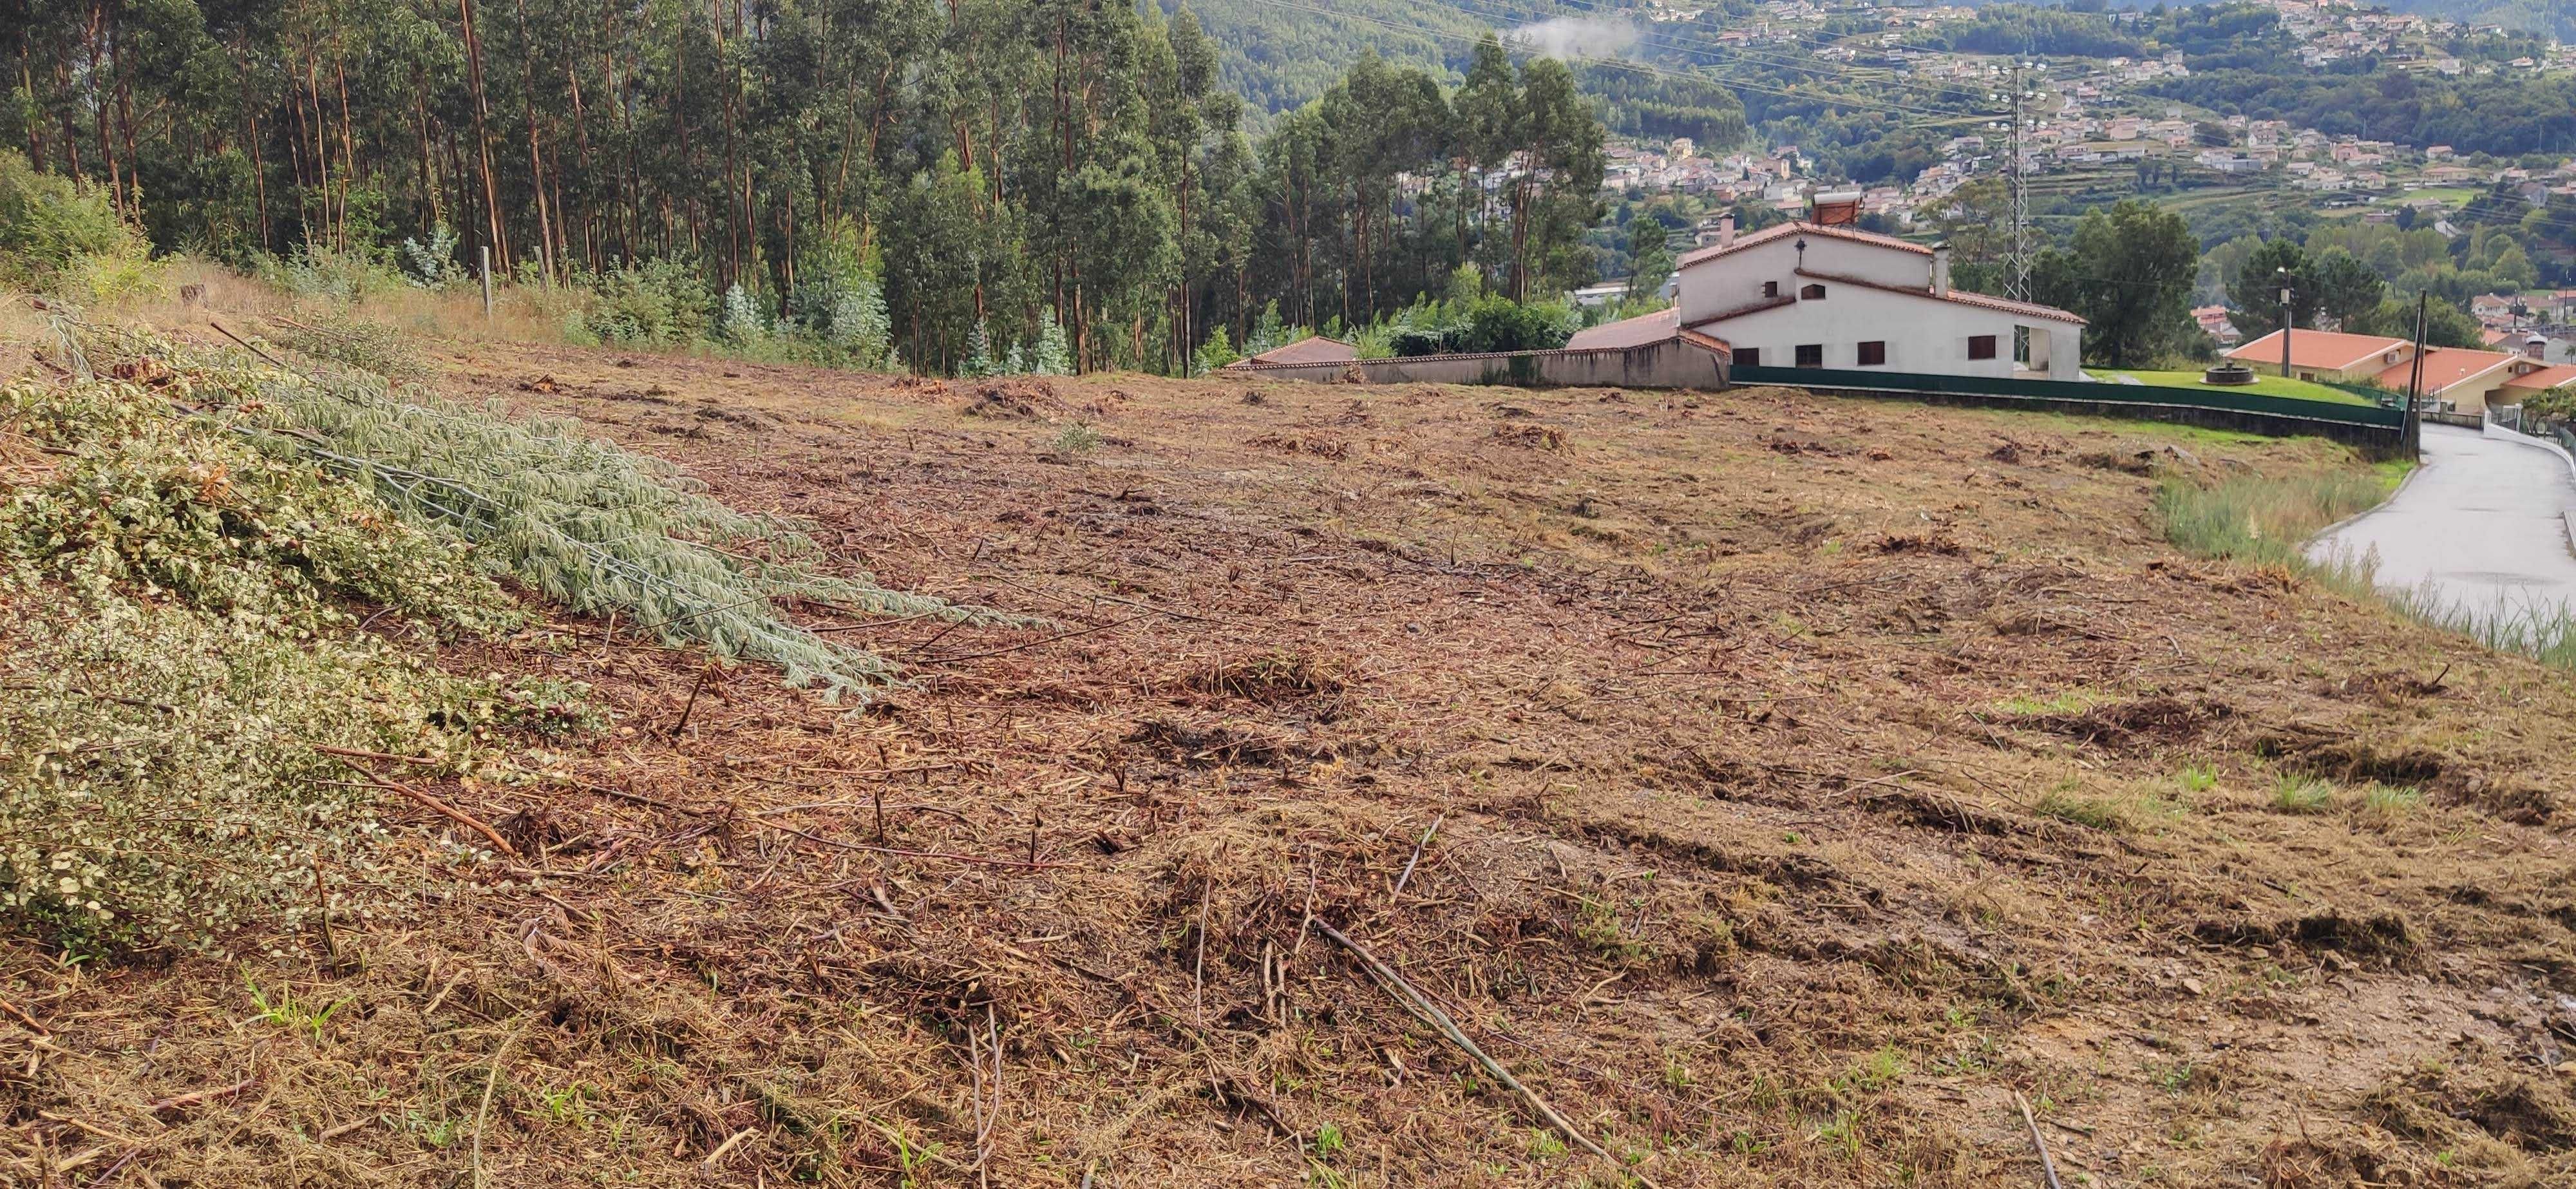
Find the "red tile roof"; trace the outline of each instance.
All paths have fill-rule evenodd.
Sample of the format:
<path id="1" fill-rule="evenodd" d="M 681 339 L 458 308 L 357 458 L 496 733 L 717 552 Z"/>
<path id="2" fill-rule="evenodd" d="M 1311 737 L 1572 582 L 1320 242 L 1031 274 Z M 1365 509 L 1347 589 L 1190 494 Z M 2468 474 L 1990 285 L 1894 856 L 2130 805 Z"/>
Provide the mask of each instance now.
<path id="1" fill-rule="evenodd" d="M 1800 220 L 1777 225 L 1736 238 L 1731 243 L 1712 245 L 1684 254 L 1677 263 L 1677 269 L 1683 269 L 1729 254 L 1796 235 L 1814 235 L 1902 250 L 1927 256 L 1932 254 L 1931 248 L 1902 239 L 1859 230 L 1853 227 L 1819 224 Z"/>
<path id="2" fill-rule="evenodd" d="M 1679 328 L 1677 307 L 1658 311 L 1577 331 L 1566 344 L 1567 349 L 1604 349 L 1637 347 L 1672 339 Z"/>
<path id="3" fill-rule="evenodd" d="M 2515 377 L 2506 381 L 2503 387 L 2538 392 L 2576 383 L 2576 365 L 2557 365 Z"/>
<path id="4" fill-rule="evenodd" d="M 1357 359 L 1357 349 L 1352 344 L 1319 336 L 1310 336 L 1235 362 L 1227 366 L 1242 367 L 1260 365 L 1349 361 Z"/>
<path id="5" fill-rule="evenodd" d="M 1710 351 L 1727 355 L 1731 361 L 1732 352 L 1731 344 L 1723 340 L 1696 330 L 1685 328 L 1680 331 L 1678 336 L 1683 341 Z"/>
<path id="6" fill-rule="evenodd" d="M 2419 396 L 2435 396 L 2463 382 L 2505 366 L 2520 357 L 2507 353 L 2434 346 L 2424 352 L 2421 386 L 2417 391 Z M 2407 391 L 2414 366 L 2412 359 L 2382 370 L 2376 378 L 2380 384 L 2401 393 Z"/>
<path id="7" fill-rule="evenodd" d="M 2385 366 L 2378 358 L 2393 350 L 2412 348 L 2406 340 L 2386 337 L 2301 329 L 2292 334 L 2291 351 L 2293 366 L 2332 370 L 2342 370 L 2367 364 Z M 2278 363 L 2281 358 L 2280 331 L 2276 330 L 2227 352 L 2227 358 L 2255 364 Z"/>
<path id="8" fill-rule="evenodd" d="M 2087 319 L 2068 311 L 2034 303 L 2022 302 L 1994 296 L 1954 290 L 1942 300 L 2007 312 L 2025 314 L 2036 317 L 2087 324 Z"/>

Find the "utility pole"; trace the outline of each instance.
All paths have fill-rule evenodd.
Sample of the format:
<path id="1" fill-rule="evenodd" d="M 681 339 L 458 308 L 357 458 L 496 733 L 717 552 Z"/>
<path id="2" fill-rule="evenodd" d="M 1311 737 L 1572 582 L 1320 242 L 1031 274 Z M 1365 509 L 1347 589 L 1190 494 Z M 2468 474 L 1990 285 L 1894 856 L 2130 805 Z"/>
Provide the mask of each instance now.
<path id="1" fill-rule="evenodd" d="M 2428 329 L 2428 293 L 2419 292 L 2419 306 L 2407 398 L 2406 415 L 2404 427 L 2405 448 L 2417 462 L 2421 462 L 2420 405 L 2419 397 L 2424 367 L 2424 342 Z"/>
<path id="2" fill-rule="evenodd" d="M 2018 301 L 2029 301 L 2028 199 L 2024 160 L 2024 105 L 2026 97 L 2023 60 L 2015 60 L 2011 80 L 2010 127 L 2007 139 L 2008 158 L 2006 175 L 2011 209 L 2011 224 L 2007 265 L 2007 296 Z"/>
<path id="3" fill-rule="evenodd" d="M 2280 284 L 2279 293 L 2281 307 L 2282 349 L 2281 375 L 2286 379 L 2292 376 L 2292 362 L 2291 341 L 2293 326 L 2292 308 L 2293 292 L 2288 271 L 2285 267 L 2276 269 Z"/>

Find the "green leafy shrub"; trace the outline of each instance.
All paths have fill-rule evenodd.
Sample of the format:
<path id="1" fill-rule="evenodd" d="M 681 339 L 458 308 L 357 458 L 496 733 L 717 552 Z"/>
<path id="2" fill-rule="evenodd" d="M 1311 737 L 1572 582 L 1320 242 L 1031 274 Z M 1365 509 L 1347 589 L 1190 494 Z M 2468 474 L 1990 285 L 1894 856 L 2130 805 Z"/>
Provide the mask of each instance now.
<path id="1" fill-rule="evenodd" d="M 53 387 L 24 381 L 0 390 L 0 431 L 46 448 L 51 468 L 10 489 L 0 517 L 0 723 L 0 921 L 79 947 L 220 946 L 238 927 L 261 921 L 293 927 L 309 913 L 383 882 L 375 791 L 318 747 L 394 752 L 468 764 L 479 732 L 510 725 L 542 696 L 451 677 L 358 627 L 352 603 L 374 603 L 377 623 L 467 633 L 510 630 L 524 617 L 452 534 L 403 521 L 365 489 L 296 457 L 263 455 L 223 417 L 177 416 L 173 402 L 197 396 L 188 377 L 133 368 L 147 383 L 97 379 Z"/>
<path id="2" fill-rule="evenodd" d="M 62 386 L 23 382 L 0 390 L 0 415 L 39 442 L 72 452 L 46 483 L 22 488 L 0 509 L 0 530 L 20 566 L 102 596 L 110 586 L 127 586 L 151 597 L 176 596 L 189 605 L 306 634 L 346 617 L 329 599 L 361 600 L 421 621 L 482 633 L 513 629 L 524 615 L 476 569 L 461 541 L 397 518 L 371 494 L 304 461 L 266 456 L 216 422 L 180 420 L 154 407 L 163 398 L 145 387 L 117 380 Z"/>
<path id="3" fill-rule="evenodd" d="M 253 262 L 253 274 L 298 296 L 348 304 L 413 288 L 412 281 L 380 254 L 363 250 L 341 251 L 307 242 L 285 256 L 263 255 Z"/>
<path id="4" fill-rule="evenodd" d="M 56 615 L 29 614 L 39 592 L 24 581 L 12 584 L 9 677 L 0 687 L 0 918 L 77 946 L 216 946 L 236 928 L 259 921 L 292 929 L 334 889 L 377 880 L 380 825 L 371 809 L 382 793 L 349 784 L 350 770 L 313 745 L 424 754 L 457 753 L 466 743 L 454 725 L 473 700 L 467 687 L 362 635 L 300 640 L 255 617 L 209 614 L 179 604 L 97 595 Z"/>
<path id="5" fill-rule="evenodd" d="M 1397 357 L 1449 353 L 1493 353 L 1556 349 L 1566 344 L 1580 320 L 1571 309 L 1559 303 L 1517 302 L 1497 294 L 1427 302 L 1403 310 L 1386 329 L 1388 351 Z"/>
<path id="6" fill-rule="evenodd" d="M 740 346 L 758 345 L 768 337 L 768 329 L 757 301 L 738 280 L 726 290 L 723 300 L 721 321 L 717 331 L 725 341 Z"/>
<path id="7" fill-rule="evenodd" d="M 406 237 L 401 245 L 402 257 L 410 280 L 420 287 L 434 290 L 453 284 L 462 284 L 471 279 L 470 271 L 456 261 L 455 254 L 460 241 L 458 236 L 442 222 L 434 227 L 426 244 L 415 238 Z"/>
<path id="8" fill-rule="evenodd" d="M 139 232 L 119 217 L 105 192 L 33 168 L 22 153 L 0 149 L 0 282 L 59 293 L 88 302 L 151 285 L 150 247 Z"/>
<path id="9" fill-rule="evenodd" d="M 686 345 L 706 337 L 716 299 L 693 263 L 673 256 L 641 261 L 623 261 L 588 280 L 593 302 L 584 314 L 584 328 L 601 342 L 658 345 Z"/>

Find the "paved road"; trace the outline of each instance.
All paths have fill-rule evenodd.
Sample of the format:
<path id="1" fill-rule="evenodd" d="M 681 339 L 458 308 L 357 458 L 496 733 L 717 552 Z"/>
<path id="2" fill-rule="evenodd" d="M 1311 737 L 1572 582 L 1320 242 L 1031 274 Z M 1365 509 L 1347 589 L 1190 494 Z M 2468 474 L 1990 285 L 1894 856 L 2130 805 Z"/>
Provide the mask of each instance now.
<path id="1" fill-rule="evenodd" d="M 2539 607 L 2576 606 L 2576 553 L 2572 553 L 2564 514 L 2576 508 L 2576 482 L 2565 459 L 2554 451 L 2469 429 L 2426 424 L 2423 428 L 2423 465 L 2389 503 L 2340 527 L 2311 545 L 2311 556 L 2376 552 L 2380 587 L 2429 588 L 2454 609 L 2524 611 Z"/>

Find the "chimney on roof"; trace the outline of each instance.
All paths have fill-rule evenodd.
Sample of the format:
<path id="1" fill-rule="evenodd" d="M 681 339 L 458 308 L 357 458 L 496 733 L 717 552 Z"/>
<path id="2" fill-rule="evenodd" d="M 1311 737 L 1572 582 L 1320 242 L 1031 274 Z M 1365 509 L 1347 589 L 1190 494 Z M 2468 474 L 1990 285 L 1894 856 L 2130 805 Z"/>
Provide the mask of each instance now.
<path id="1" fill-rule="evenodd" d="M 2546 350 L 2549 340 L 2542 334 L 2535 332 L 2524 341 L 2522 354 L 2533 361 L 2545 361 Z"/>
<path id="2" fill-rule="evenodd" d="M 1947 298 L 1951 291 L 1951 247 L 1945 240 L 1933 245 L 1933 258 L 1931 280 L 1933 296 Z"/>
<path id="3" fill-rule="evenodd" d="M 1736 232 L 1735 217 L 1730 213 L 1721 217 L 1719 224 L 1717 245 L 1721 248 L 1730 247 L 1735 240 Z"/>
<path id="4" fill-rule="evenodd" d="M 1809 222 L 1823 226 L 1847 226 L 1858 224 L 1863 197 L 1860 191 L 1817 192 L 1811 199 Z"/>

